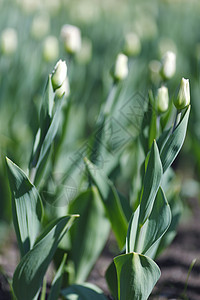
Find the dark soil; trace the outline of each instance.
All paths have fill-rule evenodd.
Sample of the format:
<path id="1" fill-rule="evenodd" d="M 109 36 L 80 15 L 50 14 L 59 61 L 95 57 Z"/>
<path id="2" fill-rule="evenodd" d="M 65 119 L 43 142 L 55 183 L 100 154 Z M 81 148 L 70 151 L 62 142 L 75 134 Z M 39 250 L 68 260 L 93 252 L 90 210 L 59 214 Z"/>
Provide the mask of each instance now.
<path id="1" fill-rule="evenodd" d="M 176 237 L 171 245 L 156 261 L 160 268 L 162 273 L 161 277 L 154 289 L 150 299 L 153 300 L 177 299 L 190 300 L 200 300 L 200 207 L 196 200 L 191 200 L 190 204 L 192 208 L 193 213 L 190 218 L 181 223 Z M 0 252 L 0 263 L 2 271 L 0 275 L 0 300 L 11 300 L 7 278 L 12 278 L 13 272 L 16 266 L 19 257 L 16 243 L 12 233 L 7 239 L 13 242 L 4 245 L 5 250 Z M 103 290 L 108 297 L 108 299 L 113 299 L 111 297 L 104 277 L 106 269 L 112 260 L 113 257 L 116 252 L 116 246 L 112 234 L 103 252 L 92 271 L 88 281 L 97 285 Z M 189 269 L 193 259 L 197 259 L 191 272 L 188 281 L 186 292 L 187 293 L 183 294 L 187 279 Z"/>

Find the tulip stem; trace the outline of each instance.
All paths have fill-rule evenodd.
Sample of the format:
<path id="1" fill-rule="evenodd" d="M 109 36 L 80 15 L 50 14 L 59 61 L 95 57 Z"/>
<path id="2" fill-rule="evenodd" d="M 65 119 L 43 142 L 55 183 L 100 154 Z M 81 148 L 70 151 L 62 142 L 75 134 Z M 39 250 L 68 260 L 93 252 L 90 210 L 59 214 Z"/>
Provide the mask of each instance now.
<path id="1" fill-rule="evenodd" d="M 115 82 L 112 86 L 106 101 L 105 106 L 103 112 L 104 116 L 110 115 L 109 114 L 113 105 L 116 93 L 117 85 Z"/>
<path id="2" fill-rule="evenodd" d="M 156 124 L 157 136 L 159 136 L 160 126 L 160 113 L 157 117 Z"/>

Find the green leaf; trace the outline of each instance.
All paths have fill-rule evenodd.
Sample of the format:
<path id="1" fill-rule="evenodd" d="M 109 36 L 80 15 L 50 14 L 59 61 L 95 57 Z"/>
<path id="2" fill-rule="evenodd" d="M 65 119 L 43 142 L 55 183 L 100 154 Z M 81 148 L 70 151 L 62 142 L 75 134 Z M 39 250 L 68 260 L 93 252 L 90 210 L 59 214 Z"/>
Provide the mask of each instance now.
<path id="1" fill-rule="evenodd" d="M 163 148 L 169 137 L 171 131 L 171 127 L 170 129 L 163 131 L 163 132 L 160 137 L 156 140 L 159 151 L 160 152 L 161 152 Z"/>
<path id="2" fill-rule="evenodd" d="M 43 123 L 47 116 L 49 116 L 49 119 L 51 119 L 53 114 L 53 110 L 54 102 L 55 93 L 54 93 L 52 84 L 51 75 L 50 76 L 49 74 L 48 79 L 46 86 L 44 95 L 42 100 L 42 105 L 40 111 L 40 121 L 41 127 L 43 127 Z"/>
<path id="3" fill-rule="evenodd" d="M 185 139 L 187 127 L 190 111 L 190 106 L 189 106 L 186 111 L 182 119 L 176 128 L 175 128 L 174 132 L 170 135 L 163 148 L 160 155 L 163 168 L 163 172 L 165 172 L 171 165 L 177 156 L 182 146 Z"/>
<path id="4" fill-rule="evenodd" d="M 38 160 L 42 145 L 48 130 L 52 121 L 53 116 L 54 100 L 55 94 L 53 90 L 51 79 L 51 75 L 49 75 L 44 95 L 42 99 L 42 102 L 40 110 L 40 121 L 39 128 L 36 135 L 34 143 L 30 160 L 29 165 L 30 169 L 36 166 Z"/>
<path id="5" fill-rule="evenodd" d="M 172 217 L 171 223 L 167 231 L 163 236 L 159 242 L 158 248 L 156 253 L 155 257 L 159 256 L 166 248 L 170 245 L 177 233 L 177 227 L 179 223 L 182 213 L 183 208 L 183 204 L 181 200 L 178 196 L 177 194 L 173 193 L 172 197 L 171 195 L 171 201 L 168 196 Z"/>
<path id="6" fill-rule="evenodd" d="M 44 278 L 42 288 L 40 299 L 41 300 L 45 300 L 46 296 L 46 290 L 47 282 L 46 278 Z"/>
<path id="7" fill-rule="evenodd" d="M 114 260 L 117 272 L 118 286 L 118 300 L 128 300 L 132 299 L 137 300 L 147 300 L 153 288 L 160 276 L 160 270 L 156 263 L 151 259 L 143 255 L 135 253 L 130 253 L 115 257 Z"/>
<path id="8" fill-rule="evenodd" d="M 85 281 L 89 274 L 93 266 L 104 247 L 109 235 L 110 229 L 110 224 L 108 220 L 105 215 L 105 211 L 97 188 L 93 186 L 93 187 L 85 192 L 81 193 L 69 206 L 68 213 L 76 213 L 80 214 L 79 220 L 73 227 L 70 231 L 71 243 L 71 250 L 69 254 L 69 258 L 73 261 L 75 268 L 75 282 L 78 283 Z"/>
<path id="9" fill-rule="evenodd" d="M 152 112 L 150 124 L 149 129 L 149 139 L 148 143 L 149 149 L 150 149 L 153 142 L 157 135 L 157 116 L 155 111 L 153 108 Z"/>
<path id="10" fill-rule="evenodd" d="M 89 173 L 92 179 L 92 180 L 97 187 L 100 194 L 108 217 L 111 223 L 112 229 L 116 237 L 120 249 L 122 249 L 125 243 L 126 236 L 128 227 L 128 223 L 122 207 L 121 204 L 120 199 L 116 190 L 113 184 L 107 177 L 103 172 L 94 165 L 87 159 L 85 159 L 86 166 Z"/>
<path id="11" fill-rule="evenodd" d="M 114 298 L 114 299 L 118 299 L 118 288 L 117 275 L 116 268 L 113 260 L 112 262 L 107 269 L 106 272 L 105 276 L 109 289 L 111 292 Z"/>
<path id="12" fill-rule="evenodd" d="M 59 268 L 58 269 L 54 278 L 52 284 L 49 296 L 48 295 L 48 300 L 57 300 L 59 296 L 61 288 L 63 275 L 65 266 L 65 262 L 66 262 L 67 255 L 65 254 Z"/>
<path id="13" fill-rule="evenodd" d="M 107 300 L 107 297 L 105 297 L 102 290 L 96 286 L 92 284 L 88 283 L 86 283 L 82 285 L 72 285 L 66 289 L 65 288 L 62 292 L 63 297 L 64 295 L 64 299 L 71 300 Z"/>
<path id="14" fill-rule="evenodd" d="M 137 235 L 138 226 L 138 222 L 140 210 L 140 204 L 132 215 L 131 219 L 130 219 L 127 233 L 126 244 L 126 253 L 134 252 L 135 248 L 136 237 Z"/>
<path id="15" fill-rule="evenodd" d="M 39 155 L 36 167 L 38 170 L 38 168 L 48 151 L 55 137 L 59 126 L 59 122 L 61 114 L 62 103 L 62 99 L 60 99 L 58 104 L 56 110 L 49 128 L 42 143 L 41 149 Z"/>
<path id="16" fill-rule="evenodd" d="M 41 236 L 39 238 L 32 250 L 29 251 L 22 259 L 18 265 L 15 271 L 13 278 L 13 289 L 16 296 L 18 300 L 32 300 L 37 294 L 41 286 L 43 278 L 52 259 L 60 241 L 78 216 L 77 215 L 73 215 L 60 218 L 51 223 Z"/>
<path id="17" fill-rule="evenodd" d="M 40 226 L 40 222 L 43 214 L 43 207 L 37 190 L 34 185 L 32 185 L 25 173 L 15 164 L 10 160 L 6 158 L 8 174 L 9 181 L 12 194 L 12 213 L 14 226 L 20 250 L 21 256 L 24 256 L 33 246 L 38 235 Z"/>
<path id="18" fill-rule="evenodd" d="M 142 196 L 140 204 L 140 210 L 139 221 L 140 227 L 143 225 L 151 212 L 157 192 L 161 181 L 162 173 L 162 166 L 160 158 L 159 151 L 155 140 L 152 146 L 148 163 L 147 168 L 144 179 L 143 189 Z"/>
<path id="19" fill-rule="evenodd" d="M 148 219 L 141 229 L 140 234 L 140 235 L 136 251 L 143 254 L 149 256 L 147 257 L 151 257 L 150 253 L 154 249 L 152 249 L 155 244 L 164 234 L 168 228 L 171 222 L 171 213 L 170 208 L 166 199 L 164 193 L 161 188 L 160 188 L 157 194 L 152 211 Z"/>

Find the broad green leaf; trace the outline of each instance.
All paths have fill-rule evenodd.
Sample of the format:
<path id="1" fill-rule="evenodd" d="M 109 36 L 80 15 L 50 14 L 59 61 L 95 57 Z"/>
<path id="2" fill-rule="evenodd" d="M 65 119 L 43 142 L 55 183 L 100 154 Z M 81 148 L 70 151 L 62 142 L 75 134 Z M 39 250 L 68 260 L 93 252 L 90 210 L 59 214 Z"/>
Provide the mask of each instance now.
<path id="1" fill-rule="evenodd" d="M 160 276 L 160 270 L 156 263 L 151 259 L 143 255 L 135 253 L 131 253 L 127 254 L 121 255 L 114 258 L 114 262 L 116 267 L 118 283 L 118 300 L 128 300 L 132 299 L 137 300 L 147 300 L 152 290 Z"/>
<path id="2" fill-rule="evenodd" d="M 63 275 L 65 266 L 65 262 L 66 262 L 67 255 L 65 254 L 59 268 L 58 269 L 52 283 L 50 293 L 48 297 L 48 300 L 57 300 L 59 296 L 61 288 Z"/>
<path id="3" fill-rule="evenodd" d="M 171 220 L 171 213 L 170 208 L 166 199 L 164 193 L 161 188 L 158 191 L 156 198 L 154 202 L 153 208 L 149 217 L 141 229 L 138 243 L 136 251 L 143 254 L 152 257 L 149 255 L 154 245 L 164 234 L 168 228 L 170 224 Z"/>
<path id="4" fill-rule="evenodd" d="M 116 268 L 113 260 L 112 262 L 107 269 L 106 272 L 105 276 L 109 289 L 111 292 L 114 298 L 114 299 L 118 299 L 118 288 L 117 275 Z"/>
<path id="5" fill-rule="evenodd" d="M 151 212 L 157 192 L 161 181 L 162 173 L 162 166 L 160 158 L 159 151 L 155 140 L 152 146 L 148 163 L 147 168 L 144 179 L 143 189 L 142 196 L 140 204 L 140 210 L 139 221 L 140 227 L 143 225 Z"/>
<path id="6" fill-rule="evenodd" d="M 165 172 L 171 165 L 175 159 L 179 152 L 182 146 L 185 139 L 187 127 L 190 111 L 190 106 L 189 106 L 186 111 L 182 119 L 171 135 L 169 137 L 162 150 L 160 155 L 163 168 L 163 172 Z"/>
<path id="7" fill-rule="evenodd" d="M 43 278 L 52 259 L 57 248 L 59 243 L 69 228 L 70 228 L 77 216 L 78 215 L 73 215 L 60 218 L 51 223 L 48 227 L 40 237 L 34 246 L 22 259 L 18 265 L 15 271 L 13 278 L 13 289 L 16 296 L 18 300 L 32 300 L 37 294 L 41 286 Z"/>
<path id="8" fill-rule="evenodd" d="M 66 289 L 65 288 L 62 292 L 63 297 L 64 295 L 64 299 L 71 300 L 107 300 L 107 299 L 106 295 L 105 297 L 102 290 L 96 286 L 92 284 L 88 283 L 86 283 L 82 285 L 72 285 Z"/>
<path id="9" fill-rule="evenodd" d="M 12 211 L 13 221 L 20 250 L 21 256 L 24 256 L 33 246 L 38 235 L 40 226 L 40 222 L 42 217 L 43 211 L 43 207 L 37 190 L 34 185 L 32 185 L 25 173 L 15 164 L 7 158 L 6 160 L 7 164 L 8 176 L 11 190 L 12 194 Z"/>
<path id="10" fill-rule="evenodd" d="M 92 179 L 92 180 L 97 187 L 100 194 L 108 217 L 111 223 L 111 226 L 116 237 L 120 249 L 122 249 L 125 243 L 126 236 L 128 227 L 128 222 L 127 222 L 125 214 L 124 214 L 118 194 L 112 182 L 108 179 L 106 175 L 102 173 L 100 169 L 99 169 L 94 165 L 87 159 L 85 159 L 87 169 Z"/>
<path id="11" fill-rule="evenodd" d="M 72 201 L 69 207 L 68 213 L 76 213 L 80 214 L 79 221 L 74 225 L 70 231 L 71 243 L 71 250 L 69 254 L 69 258 L 73 261 L 75 268 L 75 282 L 78 283 L 85 281 L 89 274 L 93 266 L 104 247 L 109 235 L 110 229 L 110 224 L 108 220 L 105 215 L 105 211 L 97 188 L 95 186 L 80 194 L 76 199 Z"/>

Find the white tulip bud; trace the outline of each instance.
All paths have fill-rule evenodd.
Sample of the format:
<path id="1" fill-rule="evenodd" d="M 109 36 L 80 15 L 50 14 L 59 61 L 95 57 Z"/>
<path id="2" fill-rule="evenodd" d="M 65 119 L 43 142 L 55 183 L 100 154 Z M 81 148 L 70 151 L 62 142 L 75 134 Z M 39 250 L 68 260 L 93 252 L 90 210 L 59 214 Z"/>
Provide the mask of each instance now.
<path id="1" fill-rule="evenodd" d="M 55 66 L 55 67 L 52 73 L 52 78 L 51 78 L 54 91 L 60 87 L 62 87 L 61 86 L 65 80 L 67 75 L 67 66 L 65 61 L 59 60 Z"/>
<path id="2" fill-rule="evenodd" d="M 1 49 L 4 54 L 9 55 L 13 54 L 16 51 L 18 43 L 17 33 L 15 29 L 11 28 L 7 28 L 2 32 L 1 37 Z"/>
<path id="3" fill-rule="evenodd" d="M 59 47 L 57 38 L 53 36 L 49 36 L 44 40 L 43 47 L 43 56 L 46 62 L 47 61 L 52 61 L 56 60 L 59 54 Z"/>
<path id="4" fill-rule="evenodd" d="M 174 99 L 174 104 L 178 110 L 184 109 L 186 107 L 190 104 L 190 94 L 189 79 L 182 78 L 179 91 L 177 98 Z"/>
<path id="5" fill-rule="evenodd" d="M 151 62 L 150 60 L 148 67 L 149 67 L 150 77 L 151 81 L 156 85 L 158 85 L 160 83 L 161 79 L 160 72 L 161 68 L 161 64 L 160 61 L 156 60 L 152 60 Z"/>
<path id="6" fill-rule="evenodd" d="M 169 104 L 169 98 L 168 91 L 167 87 L 163 86 L 162 87 L 158 89 L 157 94 L 156 100 L 157 104 L 157 109 L 159 113 L 163 113 L 167 111 Z"/>
<path id="7" fill-rule="evenodd" d="M 127 77 L 128 73 L 128 57 L 125 55 L 121 53 L 119 54 L 118 55 L 115 63 L 113 76 L 115 80 L 119 81 L 125 79 Z"/>
<path id="8" fill-rule="evenodd" d="M 126 33 L 125 40 L 124 49 L 124 53 L 129 56 L 135 56 L 139 54 L 141 50 L 141 45 L 140 40 L 137 34 L 131 32 L 127 34 Z"/>
<path id="9" fill-rule="evenodd" d="M 175 74 L 176 68 L 176 55 L 175 53 L 171 51 L 167 51 L 163 57 L 162 61 L 161 74 L 164 79 L 170 79 Z"/>
<path id="10" fill-rule="evenodd" d="M 60 87 L 56 89 L 56 93 L 55 91 L 57 97 L 60 98 L 62 98 L 64 95 L 64 97 L 68 97 L 70 93 L 70 89 L 68 77 L 66 77 L 64 81 Z"/>
<path id="11" fill-rule="evenodd" d="M 73 54 L 78 52 L 81 48 L 81 33 L 79 28 L 75 26 L 66 24 L 61 29 L 61 36 L 64 42 L 65 50 L 69 53 Z"/>

